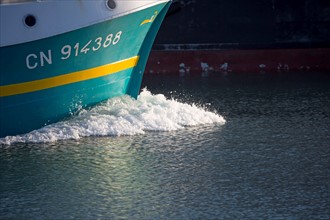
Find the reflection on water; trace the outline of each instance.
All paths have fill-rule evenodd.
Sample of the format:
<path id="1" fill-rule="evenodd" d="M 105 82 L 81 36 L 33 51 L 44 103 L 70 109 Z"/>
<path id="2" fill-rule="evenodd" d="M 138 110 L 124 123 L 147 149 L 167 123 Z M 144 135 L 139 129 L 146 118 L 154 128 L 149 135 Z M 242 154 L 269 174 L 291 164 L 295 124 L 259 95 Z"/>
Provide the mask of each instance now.
<path id="1" fill-rule="evenodd" d="M 178 102 L 198 105 L 225 116 L 226 124 L 204 124 L 167 131 L 148 131 L 130 136 L 93 136 L 72 140 L 60 140 L 48 143 L 14 143 L 10 145 L 1 145 L 0 152 L 0 219 L 204 219 L 330 219 L 330 175 L 330 127 L 330 77 L 324 74 L 304 75 L 226 75 L 228 76 L 191 77 L 185 78 L 174 76 L 146 76 L 144 83 L 155 94 L 163 94 L 169 99 L 174 98 Z"/>

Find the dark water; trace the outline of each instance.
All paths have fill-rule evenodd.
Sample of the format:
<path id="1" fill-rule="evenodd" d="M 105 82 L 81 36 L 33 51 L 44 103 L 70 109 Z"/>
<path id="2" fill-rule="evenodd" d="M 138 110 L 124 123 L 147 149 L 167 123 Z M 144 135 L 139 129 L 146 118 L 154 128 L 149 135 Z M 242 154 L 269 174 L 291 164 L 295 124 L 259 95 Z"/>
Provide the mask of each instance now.
<path id="1" fill-rule="evenodd" d="M 313 73 L 303 74 L 236 74 L 231 73 L 205 76 L 145 76 L 144 85 L 154 94 L 164 94 L 168 100 L 160 103 L 161 97 L 153 95 L 145 102 L 152 103 L 153 113 L 137 121 L 141 124 L 141 132 L 131 132 L 128 125 L 117 119 L 128 118 L 135 123 L 140 116 L 145 116 L 146 110 L 141 110 L 145 105 L 140 103 L 137 110 L 127 110 L 130 117 L 118 115 L 115 125 L 111 129 L 126 129 L 106 134 L 101 128 L 88 133 L 87 129 L 79 130 L 76 121 L 81 121 L 80 116 L 64 126 L 57 126 L 21 137 L 2 139 L 0 151 L 0 219 L 330 219 L 330 74 Z M 185 112 L 193 103 L 219 115 L 219 120 L 208 115 L 200 116 L 200 112 L 193 109 Z M 57 127 L 65 128 L 60 136 L 49 135 Z M 182 128 L 170 129 L 174 121 L 182 121 Z M 172 115 L 172 109 L 178 117 L 168 122 Z M 221 122 L 221 116 L 225 117 L 226 123 Z M 143 112 L 132 119 L 138 111 Z M 174 111 L 179 104 L 182 108 Z M 96 120 L 100 119 L 100 115 L 96 114 Z M 171 97 L 176 101 L 170 104 Z M 97 111 L 104 111 L 105 106 Z"/>

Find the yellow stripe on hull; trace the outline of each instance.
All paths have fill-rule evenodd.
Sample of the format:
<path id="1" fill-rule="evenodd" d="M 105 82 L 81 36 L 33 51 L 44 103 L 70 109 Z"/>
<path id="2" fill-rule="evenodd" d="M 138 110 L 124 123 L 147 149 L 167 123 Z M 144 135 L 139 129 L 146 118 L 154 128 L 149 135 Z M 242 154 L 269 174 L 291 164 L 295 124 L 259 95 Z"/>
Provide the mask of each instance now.
<path id="1" fill-rule="evenodd" d="M 4 97 L 14 95 L 22 94 L 52 88 L 69 84 L 102 77 L 108 75 L 134 67 L 138 64 L 139 56 L 135 56 L 130 58 L 116 62 L 97 67 L 85 70 L 75 72 L 54 77 L 22 83 L 3 86 L 0 86 L 0 97 Z"/>

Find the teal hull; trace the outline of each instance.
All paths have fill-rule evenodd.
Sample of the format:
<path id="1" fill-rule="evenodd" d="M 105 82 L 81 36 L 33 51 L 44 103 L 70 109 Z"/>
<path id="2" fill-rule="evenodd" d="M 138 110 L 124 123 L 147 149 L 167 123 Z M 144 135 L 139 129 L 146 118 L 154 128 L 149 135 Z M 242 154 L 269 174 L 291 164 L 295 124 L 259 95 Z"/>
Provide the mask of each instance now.
<path id="1" fill-rule="evenodd" d="M 0 77 L 0 137 L 25 133 L 62 119 L 69 116 L 79 108 L 94 105 L 109 98 L 126 94 L 137 97 L 140 88 L 144 70 L 153 42 L 170 3 L 164 3 L 149 8 L 107 21 L 56 36 L 28 43 L 0 48 L 0 64 L 1 70 Z"/>

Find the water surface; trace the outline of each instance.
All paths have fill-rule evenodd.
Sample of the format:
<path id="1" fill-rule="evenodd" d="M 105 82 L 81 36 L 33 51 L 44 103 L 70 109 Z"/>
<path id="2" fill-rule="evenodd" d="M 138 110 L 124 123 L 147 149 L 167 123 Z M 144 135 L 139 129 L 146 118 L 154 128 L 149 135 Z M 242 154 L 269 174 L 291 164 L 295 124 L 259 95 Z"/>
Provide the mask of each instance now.
<path id="1" fill-rule="evenodd" d="M 137 100 L 124 97 L 106 101 L 95 108 L 78 112 L 70 119 L 25 135 L 1 139 L 0 156 L 0 219 L 210 219 L 330 219 L 330 75 L 321 73 L 295 74 L 239 74 L 230 73 L 190 76 L 146 75 L 142 86 L 147 88 Z"/>

